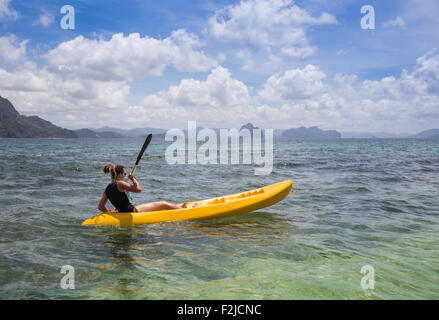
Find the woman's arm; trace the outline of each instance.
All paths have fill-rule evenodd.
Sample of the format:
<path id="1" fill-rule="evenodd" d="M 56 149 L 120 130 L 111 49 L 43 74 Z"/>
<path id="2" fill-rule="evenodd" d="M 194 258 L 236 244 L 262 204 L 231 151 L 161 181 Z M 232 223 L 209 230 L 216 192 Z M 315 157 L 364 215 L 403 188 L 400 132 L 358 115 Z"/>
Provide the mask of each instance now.
<path id="1" fill-rule="evenodd" d="M 105 205 L 108 199 L 105 193 L 106 192 L 104 192 L 99 203 L 98 209 L 103 212 L 107 212 L 111 210 L 107 209 Z"/>
<path id="2" fill-rule="evenodd" d="M 118 190 L 122 192 L 127 191 L 135 193 L 140 193 L 142 190 L 139 184 L 135 178 L 131 174 L 127 177 L 134 183 L 132 185 L 126 182 L 122 181 L 118 181 L 117 184 Z"/>

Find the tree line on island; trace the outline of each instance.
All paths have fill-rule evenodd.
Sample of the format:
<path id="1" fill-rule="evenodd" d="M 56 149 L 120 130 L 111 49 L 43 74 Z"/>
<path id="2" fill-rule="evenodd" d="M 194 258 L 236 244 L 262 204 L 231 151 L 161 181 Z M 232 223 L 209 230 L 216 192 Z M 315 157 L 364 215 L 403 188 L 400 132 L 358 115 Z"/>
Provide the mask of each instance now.
<path id="1" fill-rule="evenodd" d="M 112 138 L 135 137 L 142 137 L 146 134 L 151 133 L 157 138 L 164 138 L 166 131 L 165 129 L 151 128 L 138 128 L 127 130 L 108 127 L 93 129 L 88 128 L 76 130 L 70 130 L 55 125 L 50 122 L 35 115 L 31 116 L 20 115 L 16 110 L 10 101 L 0 96 L 0 137 L 5 138 Z M 303 126 L 299 128 L 293 128 L 286 130 L 274 129 L 274 139 L 322 140 L 348 138 L 404 138 L 427 139 L 439 139 L 439 129 L 432 129 L 423 131 L 415 135 L 394 135 L 383 133 L 374 134 L 370 133 L 341 133 L 335 130 L 322 130 L 315 126 L 307 128 Z M 249 123 L 240 127 L 240 130 L 245 129 L 253 130 L 258 128 Z M 197 127 L 197 131 L 203 129 Z M 214 129 L 216 132 L 220 129 Z"/>

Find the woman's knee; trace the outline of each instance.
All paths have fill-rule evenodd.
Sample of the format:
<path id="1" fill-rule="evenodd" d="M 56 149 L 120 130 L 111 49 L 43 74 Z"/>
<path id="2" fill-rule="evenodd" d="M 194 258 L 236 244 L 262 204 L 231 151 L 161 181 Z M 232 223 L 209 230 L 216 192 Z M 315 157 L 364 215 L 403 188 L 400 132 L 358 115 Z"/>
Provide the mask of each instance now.
<path id="1" fill-rule="evenodd" d="M 172 207 L 173 206 L 169 203 L 165 201 L 160 201 L 160 203 L 161 207 L 167 209 Z"/>

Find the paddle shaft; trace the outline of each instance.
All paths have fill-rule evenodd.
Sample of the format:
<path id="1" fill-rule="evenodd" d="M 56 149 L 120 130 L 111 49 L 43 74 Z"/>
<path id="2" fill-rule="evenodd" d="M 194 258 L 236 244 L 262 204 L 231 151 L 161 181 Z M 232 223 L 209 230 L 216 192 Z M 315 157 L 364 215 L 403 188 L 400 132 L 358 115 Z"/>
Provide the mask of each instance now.
<path id="1" fill-rule="evenodd" d="M 141 150 L 138 155 L 137 160 L 133 169 L 131 173 L 131 175 L 134 175 L 134 173 L 144 153 L 150 142 L 152 138 L 152 134 L 149 134 L 146 138 Z"/>

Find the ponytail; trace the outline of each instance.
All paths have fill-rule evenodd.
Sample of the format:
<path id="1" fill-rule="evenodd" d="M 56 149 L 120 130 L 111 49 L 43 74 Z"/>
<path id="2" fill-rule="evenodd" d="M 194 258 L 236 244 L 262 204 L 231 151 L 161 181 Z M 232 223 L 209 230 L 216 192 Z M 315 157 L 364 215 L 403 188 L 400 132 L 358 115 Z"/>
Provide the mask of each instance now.
<path id="1" fill-rule="evenodd" d="M 111 173 L 112 180 L 114 180 L 116 177 L 115 166 L 113 164 L 109 163 L 103 166 L 103 170 L 105 174 Z"/>
<path id="2" fill-rule="evenodd" d="M 103 170 L 105 174 L 111 173 L 112 180 L 115 180 L 117 176 L 117 174 L 122 173 L 123 173 L 124 169 L 125 169 L 124 166 L 120 165 L 115 165 L 110 163 L 103 165 Z"/>

